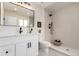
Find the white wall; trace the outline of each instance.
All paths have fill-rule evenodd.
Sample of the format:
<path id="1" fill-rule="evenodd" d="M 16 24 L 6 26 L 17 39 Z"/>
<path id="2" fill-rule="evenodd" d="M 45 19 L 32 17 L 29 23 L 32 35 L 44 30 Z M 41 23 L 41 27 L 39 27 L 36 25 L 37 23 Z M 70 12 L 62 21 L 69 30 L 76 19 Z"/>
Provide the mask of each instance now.
<path id="1" fill-rule="evenodd" d="M 63 41 L 63 45 L 69 46 L 76 49 L 79 49 L 79 3 L 75 3 L 71 4 L 60 9 L 54 10 L 56 11 L 52 13 L 55 14 L 53 18 L 54 28 L 54 34 L 52 39 L 50 40 L 53 41 L 55 39 L 59 39 Z"/>
<path id="2" fill-rule="evenodd" d="M 41 31 L 40 38 L 38 39 L 43 40 L 44 38 L 44 22 L 45 24 L 44 19 L 44 8 L 41 7 L 33 4 L 32 2 L 30 8 L 31 9 L 35 10 L 35 17 L 34 21 L 35 25 L 34 28 L 34 32 L 32 33 L 38 34 L 38 30 L 39 30 L 37 27 L 37 21 L 41 21 L 42 23 L 42 29 L 41 27 L 42 33 Z M 15 35 L 19 34 L 18 31 L 19 31 L 19 27 L 15 27 L 7 26 L 0 26 L 0 37 L 5 36 Z M 23 32 L 27 34 L 27 29 L 26 28 L 22 29 L 25 31 Z M 28 8 L 27 6 L 26 8 Z"/>
<path id="3" fill-rule="evenodd" d="M 32 9 L 36 10 L 35 11 L 35 21 L 34 19 L 35 22 L 34 33 L 38 34 L 39 38 L 39 40 L 44 40 L 45 38 L 45 17 L 44 19 L 45 15 L 44 8 L 40 7 L 41 6 L 35 5 L 32 1 Z M 43 22 L 42 23 L 42 27 L 41 28 L 37 28 L 37 21 Z M 41 29 L 41 33 L 38 33 L 39 29 Z"/>

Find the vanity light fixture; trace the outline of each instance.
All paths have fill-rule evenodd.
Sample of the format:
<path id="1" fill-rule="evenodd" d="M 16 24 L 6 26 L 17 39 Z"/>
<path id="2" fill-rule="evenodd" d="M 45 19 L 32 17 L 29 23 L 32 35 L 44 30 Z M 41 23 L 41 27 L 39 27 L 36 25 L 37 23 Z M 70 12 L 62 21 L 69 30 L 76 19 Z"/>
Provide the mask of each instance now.
<path id="1" fill-rule="evenodd" d="M 27 2 L 24 2 L 24 4 L 26 4 L 30 6 L 31 6 L 31 4 Z"/>
<path id="2" fill-rule="evenodd" d="M 25 5 L 31 6 L 31 4 L 27 2 L 17 2 L 21 4 L 27 4 Z"/>

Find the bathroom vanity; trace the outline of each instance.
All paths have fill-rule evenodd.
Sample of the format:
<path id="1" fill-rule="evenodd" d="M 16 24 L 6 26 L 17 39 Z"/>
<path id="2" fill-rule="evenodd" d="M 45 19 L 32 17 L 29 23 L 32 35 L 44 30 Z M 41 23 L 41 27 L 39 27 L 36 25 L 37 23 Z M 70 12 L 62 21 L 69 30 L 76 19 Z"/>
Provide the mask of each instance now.
<path id="1" fill-rule="evenodd" d="M 17 4 L 7 2 L 3 2 L 3 4 L 1 1 L 0 6 L 0 29 L 1 27 L 0 34 L 0 56 L 34 56 L 38 55 L 38 36 L 36 35 L 32 32 L 34 25 L 34 11 L 26 8 Z"/>

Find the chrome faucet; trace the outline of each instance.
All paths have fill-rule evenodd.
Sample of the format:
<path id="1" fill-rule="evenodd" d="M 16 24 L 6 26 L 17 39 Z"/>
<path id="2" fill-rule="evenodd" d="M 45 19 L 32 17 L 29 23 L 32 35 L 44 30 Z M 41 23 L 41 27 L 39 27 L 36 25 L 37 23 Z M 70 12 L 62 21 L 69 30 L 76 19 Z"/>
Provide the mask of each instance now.
<path id="1" fill-rule="evenodd" d="M 19 31 L 20 35 L 23 31 L 21 26 Z"/>

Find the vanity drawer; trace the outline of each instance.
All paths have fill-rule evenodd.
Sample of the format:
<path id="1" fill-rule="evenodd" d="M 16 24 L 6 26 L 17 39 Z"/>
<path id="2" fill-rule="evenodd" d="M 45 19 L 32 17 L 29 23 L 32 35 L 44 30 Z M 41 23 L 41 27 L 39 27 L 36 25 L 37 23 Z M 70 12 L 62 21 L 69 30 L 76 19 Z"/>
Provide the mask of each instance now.
<path id="1" fill-rule="evenodd" d="M 5 46 L 1 46 L 0 49 L 0 56 L 14 56 L 15 54 L 15 45 L 7 45 Z"/>

